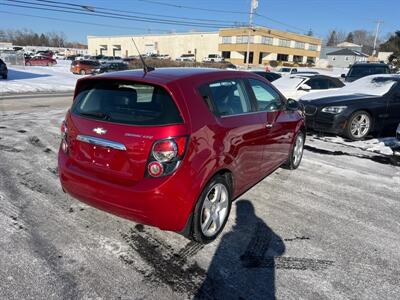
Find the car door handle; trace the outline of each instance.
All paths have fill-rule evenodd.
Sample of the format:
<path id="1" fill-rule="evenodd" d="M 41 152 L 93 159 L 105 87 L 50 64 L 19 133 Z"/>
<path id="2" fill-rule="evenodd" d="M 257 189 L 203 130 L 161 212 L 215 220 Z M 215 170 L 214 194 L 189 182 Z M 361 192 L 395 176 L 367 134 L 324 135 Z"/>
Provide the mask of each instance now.
<path id="1" fill-rule="evenodd" d="M 268 123 L 264 126 L 267 128 L 271 128 L 274 126 L 272 125 L 274 124 Z"/>

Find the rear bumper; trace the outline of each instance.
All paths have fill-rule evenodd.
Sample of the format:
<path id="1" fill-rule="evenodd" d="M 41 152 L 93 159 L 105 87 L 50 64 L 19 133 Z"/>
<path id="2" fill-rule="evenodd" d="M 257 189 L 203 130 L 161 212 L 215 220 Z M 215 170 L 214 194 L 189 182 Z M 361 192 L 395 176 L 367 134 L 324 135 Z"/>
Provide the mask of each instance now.
<path id="1" fill-rule="evenodd" d="M 198 196 L 191 189 L 187 176 L 183 176 L 186 172 L 182 169 L 183 165 L 172 176 L 168 176 L 161 178 L 145 178 L 139 182 L 134 183 L 130 186 L 123 185 L 103 180 L 87 174 L 76 166 L 67 155 L 60 151 L 58 159 L 59 171 L 59 176 L 63 190 L 75 198 L 89 205 L 118 216 L 144 224 L 158 227 L 161 229 L 175 231 L 179 232 L 183 230 Z"/>

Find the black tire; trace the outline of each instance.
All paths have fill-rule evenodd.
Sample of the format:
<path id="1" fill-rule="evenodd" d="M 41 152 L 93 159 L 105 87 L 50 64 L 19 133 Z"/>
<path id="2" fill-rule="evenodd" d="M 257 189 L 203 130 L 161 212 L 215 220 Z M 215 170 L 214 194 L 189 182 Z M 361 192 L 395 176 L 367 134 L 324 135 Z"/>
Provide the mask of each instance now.
<path id="1" fill-rule="evenodd" d="M 214 241 L 223 230 L 228 219 L 230 214 L 232 198 L 231 186 L 226 176 L 220 175 L 215 175 L 206 186 L 200 196 L 195 207 L 193 214 L 192 230 L 190 232 L 190 238 L 199 243 L 206 244 Z M 201 227 L 203 215 L 202 213 L 203 209 L 203 205 L 206 198 L 215 186 L 221 184 L 226 188 L 227 194 L 227 209 L 225 218 L 221 224 L 220 228 L 211 236 L 205 235 Z"/>
<path id="2" fill-rule="evenodd" d="M 344 135 L 351 140 L 355 141 L 364 139 L 368 136 L 371 131 L 373 123 L 373 120 L 371 116 L 368 112 L 361 110 L 353 113 L 348 120 L 346 124 L 346 127 L 344 131 Z M 352 132 L 352 126 L 353 122 L 357 120 L 357 118 L 360 118 L 360 116 L 365 116 L 363 117 L 367 118 L 368 126 L 367 130 L 362 132 L 359 134 Z"/>
<path id="3" fill-rule="evenodd" d="M 6 74 L 2 75 L 3 80 L 4 79 L 7 79 L 9 77 L 7 76 L 9 75 Z"/>
<path id="4" fill-rule="evenodd" d="M 80 70 L 80 73 L 78 74 L 82 75 L 86 75 L 86 71 L 84 70 Z"/>
<path id="5" fill-rule="evenodd" d="M 304 132 L 300 131 L 296 136 L 290 152 L 289 155 L 288 159 L 284 165 L 282 166 L 285 168 L 291 170 L 297 169 L 300 165 L 303 155 L 305 139 L 305 135 Z M 300 154 L 296 153 L 296 149 L 297 142 L 300 142 L 299 139 L 301 139 L 301 143 L 302 143 L 301 148 L 301 152 L 300 157 L 296 157 Z"/>

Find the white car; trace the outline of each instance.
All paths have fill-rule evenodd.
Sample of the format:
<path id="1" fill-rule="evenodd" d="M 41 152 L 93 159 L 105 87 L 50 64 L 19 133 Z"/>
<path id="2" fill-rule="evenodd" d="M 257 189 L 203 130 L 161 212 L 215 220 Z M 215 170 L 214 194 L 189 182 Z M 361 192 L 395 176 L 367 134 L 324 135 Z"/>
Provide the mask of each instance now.
<path id="1" fill-rule="evenodd" d="M 119 62 L 117 63 L 123 62 L 122 58 L 118 56 L 104 56 L 101 58 L 97 60 L 102 64 L 109 63 L 114 63 L 115 61 L 115 63 Z"/>
<path id="2" fill-rule="evenodd" d="M 297 75 L 286 77 L 282 77 L 272 82 L 272 83 L 285 97 L 297 100 L 301 97 L 307 94 L 315 92 L 320 92 L 326 90 L 335 90 L 345 86 L 343 82 L 338 78 L 328 76 L 324 75 L 314 74 L 305 74 L 301 76 Z"/>
<path id="3" fill-rule="evenodd" d="M 278 73 L 283 76 L 289 76 L 294 74 L 298 72 L 297 68 L 289 67 L 281 67 L 275 71 L 277 72 L 275 73 Z"/>
<path id="4" fill-rule="evenodd" d="M 193 54 L 182 54 L 180 57 L 176 58 L 176 61 L 182 61 L 180 62 L 187 61 L 194 62 L 195 60 L 195 55 Z"/>
<path id="5" fill-rule="evenodd" d="M 204 61 L 202 62 L 220 62 L 224 61 L 224 58 L 218 54 L 210 54 L 202 60 Z"/>

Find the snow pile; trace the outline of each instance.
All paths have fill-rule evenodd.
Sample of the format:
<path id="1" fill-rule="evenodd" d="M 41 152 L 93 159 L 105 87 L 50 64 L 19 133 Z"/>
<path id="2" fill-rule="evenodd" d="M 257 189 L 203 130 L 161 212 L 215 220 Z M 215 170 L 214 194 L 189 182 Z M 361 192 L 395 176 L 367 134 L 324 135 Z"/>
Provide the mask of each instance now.
<path id="1" fill-rule="evenodd" d="M 328 90 L 303 96 L 301 100 L 311 101 L 312 100 L 316 100 L 321 98 L 341 96 L 352 95 L 361 95 L 378 96 L 382 96 L 388 92 L 391 88 L 397 81 L 395 80 L 400 80 L 400 75 L 395 75 L 385 74 L 383 75 L 372 75 L 364 77 L 353 82 L 339 89 L 335 90 Z"/>
<path id="2" fill-rule="evenodd" d="M 326 142 L 330 142 L 351 147 L 360 149 L 366 151 L 377 153 L 385 155 L 392 155 L 394 149 L 400 146 L 400 142 L 395 137 L 375 138 L 367 140 L 357 141 L 349 141 L 337 136 L 333 137 L 334 136 L 328 136 L 320 137 L 314 136 L 312 137 Z"/>
<path id="3" fill-rule="evenodd" d="M 9 67 L 8 80 L 0 80 L 0 95 L 9 94 L 45 92 L 60 92 L 73 91 L 77 80 L 83 76 L 71 74 L 70 70 L 71 61 L 58 61 L 57 65 L 51 67 L 43 66 L 17 67 L 15 66 Z"/>

